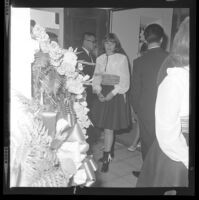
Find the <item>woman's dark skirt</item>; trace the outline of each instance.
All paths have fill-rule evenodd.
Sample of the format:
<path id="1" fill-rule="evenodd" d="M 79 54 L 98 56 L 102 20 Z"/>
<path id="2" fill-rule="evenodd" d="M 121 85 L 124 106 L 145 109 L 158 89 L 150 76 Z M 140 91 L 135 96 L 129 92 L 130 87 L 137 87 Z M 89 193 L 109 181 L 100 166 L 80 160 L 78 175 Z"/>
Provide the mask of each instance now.
<path id="1" fill-rule="evenodd" d="M 156 138 L 150 149 L 146 157 L 141 170 L 141 173 L 138 179 L 136 187 L 188 187 L 188 170 L 184 165 L 182 162 L 177 162 L 170 159 L 160 148 L 157 140 Z"/>
<path id="2" fill-rule="evenodd" d="M 116 94 L 110 101 L 100 102 L 98 98 L 97 97 L 93 103 L 93 106 L 91 110 L 91 118 L 94 125 L 95 126 L 99 128 L 114 130 L 119 130 L 128 128 L 130 126 L 131 118 L 131 112 L 128 98 L 127 97 L 125 98 L 123 94 Z M 108 86 L 103 85 L 101 93 L 105 96 L 111 91 L 114 89 L 114 86 Z"/>

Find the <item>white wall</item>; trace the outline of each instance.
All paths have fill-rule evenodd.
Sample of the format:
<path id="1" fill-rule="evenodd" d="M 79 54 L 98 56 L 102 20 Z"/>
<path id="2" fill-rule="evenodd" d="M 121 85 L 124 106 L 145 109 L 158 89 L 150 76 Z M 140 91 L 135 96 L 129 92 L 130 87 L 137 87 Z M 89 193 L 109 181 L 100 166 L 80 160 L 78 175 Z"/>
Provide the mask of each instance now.
<path id="1" fill-rule="evenodd" d="M 114 11 L 111 12 L 110 25 L 110 31 L 116 33 L 118 36 L 124 49 L 128 55 L 131 63 L 132 65 L 133 59 L 137 57 L 138 49 L 139 35 L 139 31 L 140 23 L 151 24 L 149 23 L 156 22 L 160 24 L 161 24 L 164 29 L 165 32 L 168 37 L 168 43 L 167 50 L 171 49 L 170 48 L 170 39 L 172 23 L 173 9 L 174 8 L 140 8 L 136 9 L 128 9 L 124 10 Z"/>
<path id="2" fill-rule="evenodd" d="M 115 33 L 118 37 L 120 41 L 123 48 L 127 54 L 130 62 L 132 66 L 133 60 L 137 54 L 139 39 L 138 35 L 139 35 L 140 20 L 140 16 L 135 13 L 134 10 L 123 10 L 121 11 L 117 11 L 112 13 L 111 28 L 111 32 Z"/>
<path id="3" fill-rule="evenodd" d="M 57 35 L 58 32 L 58 37 L 59 45 L 63 48 L 64 39 L 63 35 L 64 27 L 64 8 L 36 8 L 32 9 L 31 7 L 30 12 L 31 19 L 35 20 L 37 23 L 46 28 L 47 27 L 53 29 L 58 29 L 54 31 Z M 59 15 L 59 24 L 55 24 L 55 13 L 58 13 Z"/>
<path id="4" fill-rule="evenodd" d="M 31 48 L 30 25 L 30 9 L 28 8 L 15 8 L 11 7 L 11 46 L 10 50 L 11 54 L 11 64 L 10 68 L 11 82 L 11 88 L 20 92 L 20 93 L 28 98 L 31 98 L 31 61 L 33 56 L 33 52 L 31 52 Z"/>
<path id="5" fill-rule="evenodd" d="M 170 48 L 170 40 L 172 24 L 173 10 L 173 8 L 140 8 L 135 10 L 140 15 L 141 19 L 143 18 L 147 18 L 147 17 L 156 19 L 158 20 L 151 21 L 147 23 L 149 24 L 157 21 L 163 27 L 166 34 L 169 37 L 168 42 L 167 50 L 171 49 Z"/>

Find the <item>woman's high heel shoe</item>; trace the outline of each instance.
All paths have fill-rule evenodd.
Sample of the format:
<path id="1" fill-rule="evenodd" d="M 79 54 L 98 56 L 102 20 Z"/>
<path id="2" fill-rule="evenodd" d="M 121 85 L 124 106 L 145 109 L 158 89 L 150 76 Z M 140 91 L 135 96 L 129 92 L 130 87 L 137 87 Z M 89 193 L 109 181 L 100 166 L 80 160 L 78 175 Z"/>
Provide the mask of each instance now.
<path id="1" fill-rule="evenodd" d="M 110 161 L 112 160 L 111 153 L 109 152 L 104 152 L 103 157 L 103 164 L 102 165 L 101 172 L 108 172 L 109 166 Z"/>
<path id="2" fill-rule="evenodd" d="M 105 157 L 104 154 L 106 152 L 103 152 L 103 156 L 97 161 L 102 162 L 103 162 Z M 111 157 L 111 161 L 114 157 L 114 151 L 112 149 L 110 152 Z"/>

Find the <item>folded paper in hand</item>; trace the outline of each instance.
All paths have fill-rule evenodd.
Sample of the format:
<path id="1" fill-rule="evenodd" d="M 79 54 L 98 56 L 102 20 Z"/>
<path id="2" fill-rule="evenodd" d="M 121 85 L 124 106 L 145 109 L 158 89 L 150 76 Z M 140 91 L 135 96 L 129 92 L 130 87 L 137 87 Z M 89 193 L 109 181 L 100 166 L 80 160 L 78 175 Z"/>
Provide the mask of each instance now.
<path id="1" fill-rule="evenodd" d="M 107 74 L 103 74 L 102 76 L 102 80 L 101 84 L 104 85 L 115 85 L 119 83 L 120 79 L 120 77 L 116 75 Z"/>

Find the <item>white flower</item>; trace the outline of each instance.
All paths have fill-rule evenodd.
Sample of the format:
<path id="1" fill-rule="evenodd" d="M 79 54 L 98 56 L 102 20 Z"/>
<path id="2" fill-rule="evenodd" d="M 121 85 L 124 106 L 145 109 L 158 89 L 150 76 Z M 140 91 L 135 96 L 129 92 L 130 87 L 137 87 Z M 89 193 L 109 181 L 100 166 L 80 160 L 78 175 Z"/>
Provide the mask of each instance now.
<path id="1" fill-rule="evenodd" d="M 69 47 L 68 50 L 70 52 L 74 52 L 72 47 Z M 76 50 L 76 49 L 75 48 L 75 50 Z"/>
<path id="2" fill-rule="evenodd" d="M 81 102 L 81 105 L 85 107 L 88 105 L 86 101 L 82 101 L 84 102 Z"/>
<path id="3" fill-rule="evenodd" d="M 79 169 L 75 175 L 74 176 L 74 183 L 78 185 L 84 184 L 86 181 L 87 177 L 85 169 Z"/>
<path id="4" fill-rule="evenodd" d="M 66 90 L 67 88 L 69 92 L 76 94 L 81 94 L 85 89 L 83 86 L 82 82 L 81 81 L 81 80 L 76 79 L 78 78 L 74 79 L 71 78 L 67 80 L 66 85 Z"/>
<path id="5" fill-rule="evenodd" d="M 59 49 L 59 46 L 57 42 L 53 41 L 51 41 L 50 46 L 50 48 L 55 49 Z"/>
<path id="6" fill-rule="evenodd" d="M 63 62 L 62 65 L 64 65 L 66 69 L 66 76 L 67 74 L 73 72 L 71 73 L 75 72 L 75 65 L 70 64 L 72 63 L 67 62 Z"/>
<path id="7" fill-rule="evenodd" d="M 86 106 L 87 104 L 86 102 L 75 102 L 73 106 L 76 113 L 77 119 L 78 122 L 84 134 L 86 134 L 86 129 L 84 128 L 87 128 L 92 124 L 88 117 L 87 112 L 88 114 L 89 110 Z M 83 105 L 81 104 L 83 103 Z"/>
<path id="8" fill-rule="evenodd" d="M 37 24 L 36 24 L 33 29 L 33 36 L 39 41 L 49 41 L 49 37 L 47 33 L 46 35 L 45 29 L 39 25 Z"/>
<path id="9" fill-rule="evenodd" d="M 83 67 L 82 63 L 78 63 L 78 68 L 81 72 L 83 69 Z"/>
<path id="10" fill-rule="evenodd" d="M 83 78 L 84 81 L 86 81 L 91 77 L 89 75 L 85 75 Z"/>
<path id="11" fill-rule="evenodd" d="M 66 69 L 67 68 L 63 65 L 61 65 L 61 66 L 57 68 L 57 72 L 61 75 L 65 75 Z"/>
<path id="12" fill-rule="evenodd" d="M 83 95 L 82 94 L 78 94 L 77 96 L 76 94 L 76 99 L 78 99 L 78 100 L 83 98 Z"/>
<path id="13" fill-rule="evenodd" d="M 51 59 L 56 60 L 60 59 L 63 54 L 63 52 L 61 48 L 59 47 L 58 43 L 57 43 L 54 41 L 52 41 L 49 45 L 49 54 L 51 58 Z"/>
<path id="14" fill-rule="evenodd" d="M 61 65 L 60 66 L 57 70 L 59 74 L 63 75 L 70 76 L 74 74 L 75 76 L 74 72 L 75 74 L 75 65 L 70 64 L 72 63 L 62 61 Z"/>
<path id="15" fill-rule="evenodd" d="M 76 54 L 72 51 L 69 50 L 65 52 L 64 55 L 63 61 L 64 63 L 68 63 L 74 66 L 76 66 L 77 62 L 77 58 Z"/>
<path id="16" fill-rule="evenodd" d="M 49 45 L 48 41 L 41 41 L 40 44 L 40 48 L 44 53 L 48 53 L 49 51 Z"/>
<path id="17" fill-rule="evenodd" d="M 56 60 L 50 59 L 50 64 L 56 67 L 59 67 L 61 62 L 60 60 Z"/>
<path id="18" fill-rule="evenodd" d="M 74 108 L 77 112 L 78 113 L 82 108 L 81 104 L 78 102 L 74 102 L 73 106 Z"/>

